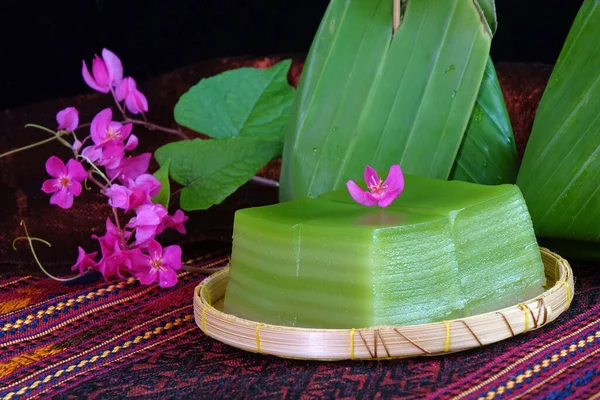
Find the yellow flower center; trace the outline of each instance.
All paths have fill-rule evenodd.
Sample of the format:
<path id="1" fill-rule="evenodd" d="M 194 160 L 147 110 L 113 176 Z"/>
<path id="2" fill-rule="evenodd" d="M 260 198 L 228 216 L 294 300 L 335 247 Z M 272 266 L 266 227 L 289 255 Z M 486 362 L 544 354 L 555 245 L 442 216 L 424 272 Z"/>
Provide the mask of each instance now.
<path id="1" fill-rule="evenodd" d="M 150 265 L 154 268 L 158 270 L 167 271 L 167 268 L 164 267 L 162 257 L 157 257 L 159 258 L 151 258 L 149 262 Z"/>
<path id="2" fill-rule="evenodd" d="M 108 138 L 108 140 L 119 139 L 121 138 L 121 131 L 120 129 L 116 129 L 116 130 L 111 126 L 110 125 L 107 129 L 106 133 Z"/>
<path id="3" fill-rule="evenodd" d="M 387 189 L 387 185 L 384 185 L 382 180 L 380 179 L 377 181 L 374 176 L 373 178 L 372 176 L 371 181 L 368 185 L 369 190 L 373 193 L 384 189 Z"/>
<path id="4" fill-rule="evenodd" d="M 65 188 L 70 185 L 70 180 L 69 176 L 64 175 L 60 177 L 59 176 L 58 181 L 60 188 Z"/>

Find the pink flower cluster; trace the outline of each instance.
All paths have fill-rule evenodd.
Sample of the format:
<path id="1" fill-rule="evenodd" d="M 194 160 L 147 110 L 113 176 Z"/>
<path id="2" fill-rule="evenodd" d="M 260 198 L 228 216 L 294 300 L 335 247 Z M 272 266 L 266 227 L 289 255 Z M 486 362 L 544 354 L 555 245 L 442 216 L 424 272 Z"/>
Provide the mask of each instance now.
<path id="1" fill-rule="evenodd" d="M 156 236 L 169 228 L 185 234 L 184 222 L 189 218 L 179 209 L 171 216 L 163 205 L 153 203 L 152 198 L 160 192 L 161 184 L 154 176 L 148 173 L 151 153 L 130 156 L 126 153 L 133 150 L 138 146 L 138 138 L 132 134 L 132 123 L 127 123 L 127 118 L 119 103 L 123 101 L 130 113 L 142 113 L 148 110 L 147 99 L 137 88 L 133 78 L 123 78 L 123 69 L 120 59 L 113 53 L 104 48 L 101 58 L 96 56 L 92 63 L 92 74 L 83 62 L 82 74 L 85 81 L 91 88 L 103 93 L 113 93 L 117 105 L 124 115 L 125 122 L 114 121 L 111 108 L 100 111 L 91 122 L 89 135 L 81 141 L 75 135 L 79 122 L 78 110 L 71 106 L 57 113 L 58 135 L 65 133 L 71 134 L 74 140 L 71 146 L 74 156 L 66 164 L 54 155 L 46 161 L 46 170 L 52 178 L 43 182 L 42 189 L 45 193 L 53 193 L 49 202 L 65 209 L 72 207 L 75 198 L 82 193 L 82 182 L 87 180 L 97 185 L 107 197 L 108 204 L 112 207 L 114 220 L 109 217 L 106 221 L 106 233 L 102 236 L 92 235 L 99 242 L 101 257 L 97 260 L 98 252 L 87 253 L 79 246 L 79 256 L 73 268 L 83 274 L 88 268 L 100 271 L 106 280 L 134 276 L 143 284 L 157 283 L 161 287 L 171 287 L 177 283 L 177 270 L 181 269 L 182 252 L 180 246 L 174 245 L 163 248 L 156 240 Z"/>
<path id="2" fill-rule="evenodd" d="M 101 58 L 97 54 L 92 62 L 92 70 L 91 74 L 84 60 L 82 63 L 82 75 L 84 80 L 88 86 L 97 91 L 104 93 L 112 92 L 118 102 L 125 101 L 125 105 L 130 112 L 134 114 L 142 113 L 148 111 L 148 103 L 146 97 L 137 89 L 137 85 L 134 79 L 130 77 L 123 78 L 123 67 L 120 59 L 114 53 L 107 49 L 103 49 Z"/>

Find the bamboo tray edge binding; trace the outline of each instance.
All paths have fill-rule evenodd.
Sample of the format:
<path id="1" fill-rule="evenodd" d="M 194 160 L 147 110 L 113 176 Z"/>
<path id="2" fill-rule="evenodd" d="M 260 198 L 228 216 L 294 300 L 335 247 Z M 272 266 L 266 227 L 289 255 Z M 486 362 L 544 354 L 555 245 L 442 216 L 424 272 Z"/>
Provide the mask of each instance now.
<path id="1" fill-rule="evenodd" d="M 528 331 L 537 329 L 554 320 L 570 306 L 574 293 L 574 282 L 571 267 L 565 259 L 545 248 L 540 248 L 546 276 L 548 289 L 542 294 L 528 301 L 496 311 L 458 319 L 410 326 L 385 326 L 355 329 L 312 329 L 272 325 L 243 319 L 220 311 L 212 305 L 217 303 L 223 298 L 228 280 L 228 268 L 215 273 L 194 289 L 194 313 L 196 323 L 205 334 L 224 343 L 248 351 L 288 358 L 313 360 L 382 359 L 442 354 L 467 350 L 503 340 Z"/>

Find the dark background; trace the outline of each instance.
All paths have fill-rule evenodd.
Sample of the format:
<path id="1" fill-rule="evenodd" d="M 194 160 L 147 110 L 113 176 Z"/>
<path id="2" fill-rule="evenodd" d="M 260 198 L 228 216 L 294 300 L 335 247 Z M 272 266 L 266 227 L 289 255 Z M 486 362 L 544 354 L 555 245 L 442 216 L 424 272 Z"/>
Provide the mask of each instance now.
<path id="1" fill-rule="evenodd" d="M 80 76 L 82 58 L 88 62 L 105 46 L 121 56 L 127 75 L 131 75 L 140 83 L 153 76 L 203 60 L 218 57 L 247 55 L 258 56 L 307 52 L 328 0 L 287 1 L 283 0 L 230 0 L 112 1 L 106 0 L 48 1 L 0 0 L 0 7 L 0 109 L 17 107 L 48 98 L 72 95 L 89 91 Z M 545 0 L 497 0 L 499 28 L 492 47 L 492 57 L 497 62 L 533 62 L 554 63 L 582 0 L 555 1 Z"/>

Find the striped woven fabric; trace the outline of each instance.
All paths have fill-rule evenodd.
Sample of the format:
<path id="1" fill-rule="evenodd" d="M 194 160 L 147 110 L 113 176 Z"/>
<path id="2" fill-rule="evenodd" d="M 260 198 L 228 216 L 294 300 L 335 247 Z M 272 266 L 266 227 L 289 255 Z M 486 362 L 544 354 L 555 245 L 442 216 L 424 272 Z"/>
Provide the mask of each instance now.
<path id="1" fill-rule="evenodd" d="M 142 286 L 135 279 L 106 283 L 94 274 L 72 284 L 62 284 L 42 277 L 24 276 L 5 276 L 0 278 L 0 398 L 59 397 L 114 398 L 128 397 L 271 398 L 447 398 L 470 399 L 531 398 L 595 398 L 600 391 L 600 270 L 597 265 L 575 263 L 576 294 L 570 310 L 553 323 L 536 331 L 476 350 L 443 356 L 384 361 L 355 362 L 349 361 L 328 363 L 279 359 L 240 351 L 204 336 L 193 320 L 192 299 L 193 288 L 204 278 L 200 274 L 180 273 L 180 282 L 174 289 L 162 290 L 155 286 Z M 218 266 L 227 262 L 228 248 L 189 262 L 205 266 Z"/>

